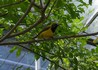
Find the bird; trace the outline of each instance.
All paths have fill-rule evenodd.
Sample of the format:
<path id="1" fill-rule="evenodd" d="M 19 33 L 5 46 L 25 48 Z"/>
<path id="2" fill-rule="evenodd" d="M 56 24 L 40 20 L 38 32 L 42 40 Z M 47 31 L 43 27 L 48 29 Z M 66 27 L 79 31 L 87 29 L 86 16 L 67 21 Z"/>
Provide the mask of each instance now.
<path id="1" fill-rule="evenodd" d="M 39 32 L 34 38 L 45 39 L 53 38 L 55 30 L 56 30 L 59 25 L 60 24 L 54 23 L 50 25 L 45 27 L 46 28 L 42 29 L 43 30 Z"/>
<path id="2" fill-rule="evenodd" d="M 98 38 L 97 36 L 95 40 L 93 40 L 94 45 L 96 43 L 98 43 Z"/>

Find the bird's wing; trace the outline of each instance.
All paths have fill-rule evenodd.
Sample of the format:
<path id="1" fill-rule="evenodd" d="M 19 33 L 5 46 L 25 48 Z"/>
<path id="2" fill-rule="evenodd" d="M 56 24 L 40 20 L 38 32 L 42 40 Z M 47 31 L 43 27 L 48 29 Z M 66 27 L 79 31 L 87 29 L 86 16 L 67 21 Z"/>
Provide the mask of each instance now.
<path id="1" fill-rule="evenodd" d="M 37 34 L 39 35 L 43 32 L 49 29 L 51 27 L 49 26 L 46 27 L 41 31 Z"/>
<path id="2" fill-rule="evenodd" d="M 49 29 L 51 26 L 48 26 L 46 27 L 35 36 L 34 38 L 36 38 L 43 32 Z"/>

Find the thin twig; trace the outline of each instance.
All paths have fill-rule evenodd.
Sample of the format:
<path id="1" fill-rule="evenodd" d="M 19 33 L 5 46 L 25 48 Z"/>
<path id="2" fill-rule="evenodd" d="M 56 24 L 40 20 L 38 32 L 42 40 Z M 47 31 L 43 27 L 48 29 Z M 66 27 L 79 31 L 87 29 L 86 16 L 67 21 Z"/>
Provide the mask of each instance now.
<path id="1" fill-rule="evenodd" d="M 54 6 L 58 0 L 55 0 L 52 6 L 51 7 L 50 11 L 49 12 L 46 17 L 47 18 L 48 18 Z"/>
<path id="2" fill-rule="evenodd" d="M 8 13 L 2 14 L 0 12 L 0 17 L 6 16 Z"/>
<path id="3" fill-rule="evenodd" d="M 34 6 L 40 9 L 41 9 L 41 7 L 35 3 L 34 2 Z"/>
<path id="4" fill-rule="evenodd" d="M 43 4 L 42 0 L 40 0 L 40 5 L 43 9 Z"/>
<path id="5" fill-rule="evenodd" d="M 42 13 L 41 18 L 32 25 L 25 30 L 24 30 L 21 32 L 20 32 L 10 35 L 4 39 L 13 37 L 24 34 L 28 32 L 33 28 L 45 20 L 45 15 L 44 14 L 45 12 L 40 12 Z M 45 8 L 47 8 L 48 4 L 49 6 L 50 1 L 51 0 L 49 0 L 45 7 L 44 9 L 43 7 L 44 11 L 47 10 Z"/>
<path id="6" fill-rule="evenodd" d="M 55 62 L 44 56 L 38 53 L 33 50 L 22 45 L 18 45 L 21 47 L 31 52 L 32 53 L 39 55 L 39 56 L 44 58 L 52 63 L 53 63 L 59 67 L 64 70 L 66 70 L 66 69 Z"/>
<path id="7" fill-rule="evenodd" d="M 41 7 L 34 2 L 33 5 L 37 8 L 41 9 Z M 33 0 L 28 0 L 30 2 Z"/>
<path id="8" fill-rule="evenodd" d="M 48 0 L 47 4 L 42 8 L 41 12 L 41 16 L 44 17 L 45 17 L 45 12 L 47 8 L 50 3 L 50 0 Z"/>
<path id="9" fill-rule="evenodd" d="M 32 25 L 25 30 L 23 30 L 22 32 L 20 32 L 10 35 L 7 38 L 11 38 L 12 37 L 27 33 L 29 31 L 36 26 L 45 20 L 45 17 L 44 14 L 42 14 L 41 18 Z M 45 11 L 45 10 L 44 10 Z M 43 12 L 42 13 L 43 13 Z"/>
<path id="10" fill-rule="evenodd" d="M 43 52 L 45 52 L 52 55 L 56 55 L 55 54 L 47 51 L 38 47 L 32 46 Z M 29 45 L 34 45 L 32 44 L 31 44 Z"/>
<path id="11" fill-rule="evenodd" d="M 0 43 L 1 42 L 7 38 L 16 28 L 20 23 L 21 21 L 22 23 L 22 21 L 30 11 L 32 7 L 34 0 L 33 0 L 28 8 L 25 13 L 18 21 L 12 29 L 5 35 L 0 39 Z"/>
<path id="12" fill-rule="evenodd" d="M 62 39 L 75 38 L 84 37 L 91 36 L 98 35 L 98 32 L 94 32 L 96 33 L 85 34 L 79 35 L 70 35 L 57 37 L 52 38 L 48 39 L 43 39 L 33 40 L 22 42 L 1 42 L 0 45 L 13 45 L 24 44 L 28 44 L 36 42 L 48 41 L 55 40 Z"/>
<path id="13" fill-rule="evenodd" d="M 25 1 L 26 0 L 20 0 L 19 2 L 15 2 L 13 3 L 0 6 L 0 8 L 9 7 L 10 6 L 19 4 Z"/>
<path id="14" fill-rule="evenodd" d="M 50 0 L 48 0 L 48 1 L 43 10 L 44 13 L 50 3 Z"/>
<path id="15" fill-rule="evenodd" d="M 28 32 L 33 28 L 42 22 L 43 22 L 44 18 L 40 18 L 39 20 L 29 27 L 21 32 L 16 33 L 9 36 L 6 38 L 9 38 L 17 36 L 24 34 Z"/>

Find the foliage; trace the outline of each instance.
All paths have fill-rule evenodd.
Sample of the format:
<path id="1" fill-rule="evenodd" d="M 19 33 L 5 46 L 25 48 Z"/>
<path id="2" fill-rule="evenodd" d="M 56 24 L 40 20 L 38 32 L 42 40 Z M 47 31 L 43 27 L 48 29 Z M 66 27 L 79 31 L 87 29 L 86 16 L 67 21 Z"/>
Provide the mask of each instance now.
<path id="1" fill-rule="evenodd" d="M 98 66 L 98 61 L 97 63 L 98 57 L 97 58 L 98 52 L 98 48 L 94 49 L 90 51 L 84 47 L 88 38 L 89 37 L 83 37 L 77 38 L 73 37 L 75 38 L 63 39 L 49 41 L 39 42 L 41 43 L 36 42 L 31 44 L 32 43 L 28 44 L 31 46 L 29 48 L 33 51 L 29 51 L 35 53 L 35 58 L 37 59 L 42 56 L 44 61 L 46 59 L 51 62 L 50 63 L 49 69 L 52 70 L 55 68 L 56 70 L 60 68 L 70 70 L 97 70 Z M 86 3 L 82 0 L 50 0 L 50 3 L 44 13 L 46 15 L 50 14 L 48 15 L 50 16 L 38 25 L 32 28 L 28 31 L 20 35 L 13 37 L 15 41 L 22 42 L 24 42 L 30 40 L 42 30 L 43 28 L 44 27 L 52 23 L 52 22 L 56 22 L 60 24 L 62 25 L 60 26 L 59 26 L 55 33 L 55 37 L 62 36 L 71 35 L 75 35 L 85 30 L 81 21 L 85 18 L 82 18 L 84 17 L 79 15 L 85 12 L 84 8 L 89 6 L 89 4 L 92 4 L 92 0 L 89 0 L 89 2 L 88 4 Z M 25 12 L 30 4 L 30 1 L 32 0 L 1 0 L 0 3 L 0 37 L 2 38 L 6 32 L 6 31 L 10 31 L 13 26 L 15 26 L 17 22 L 25 13 Z M 27 29 L 31 26 L 42 16 L 43 16 L 42 10 L 39 8 L 40 2 L 38 2 L 42 0 L 35 0 L 36 5 L 38 5 L 38 7 L 34 6 L 32 6 L 32 9 L 22 21 L 20 25 L 15 29 L 11 35 L 12 35 Z M 19 56 L 21 53 L 22 48 L 18 48 L 14 47 L 10 50 L 11 53 L 15 51 L 17 49 L 16 55 Z M 17 4 L 9 6 L 5 6 L 5 5 L 14 3 L 15 2 L 20 2 Z M 43 4 L 47 5 L 47 4 L 49 0 L 44 0 L 44 4 L 42 1 Z M 50 9 L 52 11 L 49 14 Z M 30 70 L 29 68 L 26 70 Z M 54 6 L 52 5 L 54 4 Z M 53 6 L 53 9 L 52 7 Z M 52 10 L 51 9 L 52 8 Z"/>

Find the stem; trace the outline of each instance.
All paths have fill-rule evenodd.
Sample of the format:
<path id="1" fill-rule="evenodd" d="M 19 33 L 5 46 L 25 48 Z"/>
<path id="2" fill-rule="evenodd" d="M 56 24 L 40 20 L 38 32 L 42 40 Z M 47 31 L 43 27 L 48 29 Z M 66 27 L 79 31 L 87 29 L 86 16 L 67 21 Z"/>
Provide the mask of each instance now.
<path id="1" fill-rule="evenodd" d="M 28 44 L 37 42 L 48 41 L 55 40 L 62 39 L 75 38 L 84 37 L 97 35 L 98 33 L 98 32 L 89 34 L 77 35 L 70 35 L 57 37 L 47 39 L 43 39 L 33 40 L 22 42 L 1 42 L 0 45 L 13 45 L 24 44 Z"/>
<path id="2" fill-rule="evenodd" d="M 19 19 L 15 26 L 5 35 L 0 39 L 0 43 L 1 42 L 7 38 L 16 28 L 22 21 L 30 11 L 32 7 L 34 1 L 32 1 L 30 5 L 23 16 Z"/>

